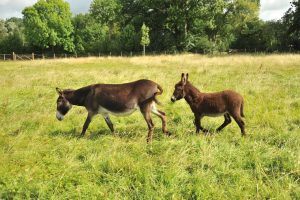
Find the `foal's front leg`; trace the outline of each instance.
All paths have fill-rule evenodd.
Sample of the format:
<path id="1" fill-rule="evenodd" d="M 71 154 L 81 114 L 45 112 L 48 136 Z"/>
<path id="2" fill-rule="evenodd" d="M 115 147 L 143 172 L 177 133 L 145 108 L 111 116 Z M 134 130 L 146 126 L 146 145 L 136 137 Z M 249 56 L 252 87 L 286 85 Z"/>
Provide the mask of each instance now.
<path id="1" fill-rule="evenodd" d="M 94 113 L 90 112 L 89 112 L 85 122 L 83 126 L 83 128 L 80 136 L 83 137 L 84 136 L 87 129 L 94 115 Z"/>
<path id="2" fill-rule="evenodd" d="M 195 119 L 194 123 L 196 127 L 196 133 L 199 133 L 200 129 L 201 130 L 205 133 L 209 132 L 208 131 L 208 130 L 203 128 L 201 125 L 201 123 L 202 115 L 195 114 Z"/>

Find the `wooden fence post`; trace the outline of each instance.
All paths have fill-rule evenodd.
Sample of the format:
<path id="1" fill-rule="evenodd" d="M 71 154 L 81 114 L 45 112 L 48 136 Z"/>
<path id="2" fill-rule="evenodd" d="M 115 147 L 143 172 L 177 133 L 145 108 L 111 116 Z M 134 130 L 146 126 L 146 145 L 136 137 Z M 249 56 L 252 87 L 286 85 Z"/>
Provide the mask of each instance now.
<path id="1" fill-rule="evenodd" d="M 34 54 L 33 52 L 32 54 L 32 60 L 34 60 L 35 59 Z"/>
<path id="2" fill-rule="evenodd" d="M 42 54 L 42 58 L 44 61 L 45 57 L 44 54 Z"/>
<path id="3" fill-rule="evenodd" d="M 53 57 L 54 60 L 56 57 L 54 52 Z"/>
<path id="4" fill-rule="evenodd" d="M 131 50 L 130 55 L 132 58 L 132 52 Z"/>
<path id="5" fill-rule="evenodd" d="M 6 54 L 3 54 L 4 62 L 6 60 L 5 55 Z"/>
<path id="6" fill-rule="evenodd" d="M 13 51 L 12 55 L 14 56 L 12 56 L 14 61 L 16 61 L 16 55 Z"/>
<path id="7" fill-rule="evenodd" d="M 121 52 L 121 58 L 122 56 L 122 50 Z"/>
<path id="8" fill-rule="evenodd" d="M 98 57 L 100 57 L 100 51 L 98 54 Z"/>

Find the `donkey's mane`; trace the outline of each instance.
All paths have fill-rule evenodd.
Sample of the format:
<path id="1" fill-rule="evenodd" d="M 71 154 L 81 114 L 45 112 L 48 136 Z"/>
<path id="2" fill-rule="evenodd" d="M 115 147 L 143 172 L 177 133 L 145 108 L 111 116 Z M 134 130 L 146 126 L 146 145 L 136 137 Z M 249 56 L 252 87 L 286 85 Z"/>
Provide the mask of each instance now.
<path id="1" fill-rule="evenodd" d="M 90 91 L 91 91 L 92 85 L 88 85 L 90 86 L 83 87 L 76 90 L 72 89 L 65 89 L 63 92 L 63 93 L 65 96 L 70 102 L 71 103 L 75 105 L 83 105 L 86 98 Z"/>

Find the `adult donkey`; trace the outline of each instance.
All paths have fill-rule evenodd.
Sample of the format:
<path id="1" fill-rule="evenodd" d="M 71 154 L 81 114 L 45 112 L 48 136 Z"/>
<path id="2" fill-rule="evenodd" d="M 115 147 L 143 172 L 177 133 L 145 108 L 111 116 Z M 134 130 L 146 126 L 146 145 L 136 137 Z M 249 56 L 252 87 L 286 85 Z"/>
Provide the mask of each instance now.
<path id="1" fill-rule="evenodd" d="M 93 117 L 97 114 L 101 114 L 104 118 L 112 133 L 114 132 L 114 128 L 109 116 L 110 113 L 117 116 L 124 115 L 128 115 L 139 109 L 143 115 L 148 127 L 148 132 L 147 143 L 152 140 L 154 125 L 151 118 L 151 112 L 161 118 L 162 122 L 162 130 L 167 136 L 169 134 L 166 128 L 166 117 L 165 113 L 157 109 L 156 106 L 157 101 L 155 96 L 162 94 L 163 90 L 158 84 L 150 80 L 139 80 L 133 82 L 122 84 L 96 84 L 87 86 L 76 90 L 70 89 L 62 90 L 56 87 L 56 90 L 59 96 L 57 100 L 57 111 L 56 116 L 58 120 L 63 120 L 64 116 L 71 109 L 72 105 L 83 106 L 87 109 L 88 113 L 87 117 L 82 129 L 81 136 L 85 136 L 84 135 Z"/>
<path id="2" fill-rule="evenodd" d="M 181 80 L 175 85 L 175 89 L 172 98 L 171 96 L 171 101 L 174 102 L 183 98 L 186 100 L 195 116 L 195 121 L 196 131 L 198 134 L 201 129 L 204 133 L 209 131 L 201 126 L 201 119 L 205 116 L 209 116 L 214 117 L 223 115 L 225 119 L 224 123 L 216 130 L 220 131 L 229 124 L 231 123 L 231 118 L 232 116 L 240 128 L 243 136 L 245 135 L 244 121 L 241 119 L 244 117 L 243 110 L 244 101 L 242 96 L 236 92 L 231 90 L 227 90 L 219 92 L 213 93 L 202 93 L 188 81 L 188 74 L 182 73 Z"/>

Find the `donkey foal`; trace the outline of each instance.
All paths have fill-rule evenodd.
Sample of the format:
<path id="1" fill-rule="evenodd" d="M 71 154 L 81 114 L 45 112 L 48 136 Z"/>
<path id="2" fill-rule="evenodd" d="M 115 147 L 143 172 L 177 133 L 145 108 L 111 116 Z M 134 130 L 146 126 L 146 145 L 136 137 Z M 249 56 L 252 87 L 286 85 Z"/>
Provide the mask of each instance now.
<path id="1" fill-rule="evenodd" d="M 202 93 L 188 81 L 188 74 L 182 73 L 181 80 L 175 85 L 175 89 L 172 98 L 171 96 L 171 101 L 174 102 L 183 98 L 184 98 L 189 105 L 195 117 L 194 123 L 196 127 L 196 134 L 201 130 L 205 133 L 209 131 L 201 126 L 201 119 L 205 116 L 215 117 L 223 115 L 225 120 L 221 126 L 217 128 L 217 132 L 221 131 L 224 128 L 231 123 L 231 116 L 234 119 L 240 128 L 242 136 L 245 136 L 245 124 L 241 117 L 244 117 L 243 109 L 244 101 L 242 96 L 236 92 L 231 90 L 227 90 L 219 92 L 213 93 Z"/>

